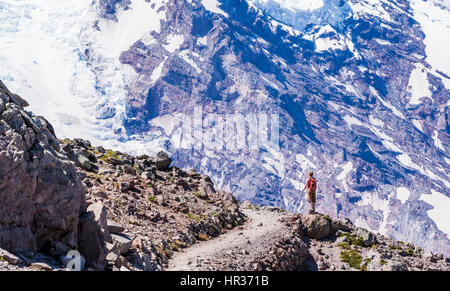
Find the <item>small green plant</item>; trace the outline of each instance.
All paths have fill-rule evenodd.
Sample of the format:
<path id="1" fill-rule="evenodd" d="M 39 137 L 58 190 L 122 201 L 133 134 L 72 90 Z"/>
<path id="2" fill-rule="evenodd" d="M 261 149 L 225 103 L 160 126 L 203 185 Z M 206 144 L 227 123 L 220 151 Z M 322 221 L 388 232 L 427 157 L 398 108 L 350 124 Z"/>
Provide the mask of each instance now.
<path id="1" fill-rule="evenodd" d="M 332 221 L 331 217 L 329 215 L 325 215 L 324 217 L 323 215 L 323 218 L 331 223 Z"/>
<path id="2" fill-rule="evenodd" d="M 362 257 L 357 251 L 353 250 L 347 250 L 341 252 L 341 261 L 348 263 L 350 266 L 356 269 L 360 269 L 362 261 Z"/>
<path id="3" fill-rule="evenodd" d="M 119 156 L 115 154 L 115 152 L 111 150 L 109 150 L 104 153 L 106 154 L 104 154 L 99 158 L 102 160 L 107 163 L 109 163 L 109 158 L 112 157 L 116 159 L 120 160 Z"/>
<path id="4" fill-rule="evenodd" d="M 413 256 L 414 252 L 414 250 L 410 248 L 409 247 L 406 251 L 406 255 L 409 256 Z"/>
<path id="5" fill-rule="evenodd" d="M 149 201 L 154 202 L 156 201 L 156 197 L 154 196 L 149 196 L 148 199 Z"/>
<path id="6" fill-rule="evenodd" d="M 213 204 L 213 202 L 212 201 L 208 199 L 209 200 L 204 201 L 209 204 Z"/>
<path id="7" fill-rule="evenodd" d="M 202 220 L 201 219 L 200 216 L 190 213 L 187 213 L 186 216 L 193 220 L 198 221 Z"/>
<path id="8" fill-rule="evenodd" d="M 6 259 L 2 256 L 0 256 L 0 261 L 2 262 L 6 262 Z"/>
<path id="9" fill-rule="evenodd" d="M 345 250 L 349 250 L 351 249 L 349 243 L 347 242 L 340 242 L 342 243 L 338 243 L 338 247 L 339 247 Z"/>
<path id="10" fill-rule="evenodd" d="M 387 263 L 388 262 L 384 259 L 381 259 L 380 262 L 381 265 L 386 265 Z"/>

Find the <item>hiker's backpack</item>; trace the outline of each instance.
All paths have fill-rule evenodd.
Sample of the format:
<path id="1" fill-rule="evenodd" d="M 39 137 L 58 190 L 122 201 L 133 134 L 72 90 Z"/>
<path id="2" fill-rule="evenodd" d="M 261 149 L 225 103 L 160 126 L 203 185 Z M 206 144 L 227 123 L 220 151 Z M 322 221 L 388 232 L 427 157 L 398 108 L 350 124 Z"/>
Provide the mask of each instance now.
<path id="1" fill-rule="evenodd" d="M 315 178 L 310 178 L 310 189 L 314 191 L 316 190 L 317 186 L 317 182 Z"/>

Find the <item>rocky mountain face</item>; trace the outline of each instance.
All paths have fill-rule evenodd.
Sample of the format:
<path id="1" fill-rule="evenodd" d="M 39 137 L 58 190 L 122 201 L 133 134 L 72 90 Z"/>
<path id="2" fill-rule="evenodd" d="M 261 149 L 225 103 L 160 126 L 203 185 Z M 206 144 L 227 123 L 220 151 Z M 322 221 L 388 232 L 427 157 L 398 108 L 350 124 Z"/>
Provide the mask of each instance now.
<path id="1" fill-rule="evenodd" d="M 76 52 L 76 56 L 63 60 L 73 62 L 76 73 L 67 77 L 69 102 L 80 99 L 84 109 L 75 114 L 59 107 L 52 108 L 52 121 L 67 132 L 75 129 L 84 136 L 94 128 L 96 142 L 107 144 L 113 140 L 130 153 L 156 153 L 159 148 L 169 152 L 178 168 L 193 168 L 210 176 L 217 188 L 233 193 L 240 199 L 302 213 L 308 208 L 306 198 L 300 192 L 306 171 L 313 170 L 319 182 L 318 210 L 335 218 L 349 218 L 359 226 L 448 255 L 450 250 L 447 208 L 450 190 L 448 145 L 449 141 L 449 102 L 450 74 L 444 54 L 435 54 L 445 43 L 449 6 L 443 1 L 387 1 L 323 0 L 307 8 L 287 6 L 286 1 L 201 0 L 132 0 L 120 1 L 98 0 L 92 4 L 77 8 L 87 21 L 72 21 L 82 25 L 72 39 L 63 41 L 62 52 Z M 195 117 L 195 106 L 202 106 L 204 117 L 213 114 L 224 116 L 241 114 L 247 117 L 260 113 L 279 116 L 279 147 L 265 141 L 254 150 L 248 146 L 238 151 L 211 147 L 205 141 L 201 147 L 179 148 L 178 141 L 183 130 L 180 114 Z M 213 123 L 204 122 L 202 129 L 205 134 L 217 133 Z M 436 34 L 429 24 L 443 25 L 443 38 Z M 245 127 L 248 135 L 254 134 L 251 119 Z M 12 85 L 18 80 L 18 73 L 7 78 Z M 13 38 L 19 33 L 11 29 L 6 32 Z M 20 9 L 6 5 L 2 9 Z M 67 17 L 66 24 L 74 19 Z"/>
<path id="2" fill-rule="evenodd" d="M 40 254 L 48 255 L 56 258 L 64 257 L 69 250 L 79 250 L 85 257 L 88 266 L 102 269 L 103 264 L 101 255 L 103 240 L 98 235 L 98 226 L 92 216 L 92 212 L 86 210 L 85 190 L 78 176 L 76 167 L 62 154 L 52 126 L 43 117 L 35 116 L 23 108 L 29 104 L 17 95 L 12 93 L 0 81 L 0 248 L 13 253 L 20 254 L 20 258 L 15 257 L 16 262 L 23 262 L 27 258 L 38 258 Z M 88 239 L 89 243 L 83 243 Z"/>

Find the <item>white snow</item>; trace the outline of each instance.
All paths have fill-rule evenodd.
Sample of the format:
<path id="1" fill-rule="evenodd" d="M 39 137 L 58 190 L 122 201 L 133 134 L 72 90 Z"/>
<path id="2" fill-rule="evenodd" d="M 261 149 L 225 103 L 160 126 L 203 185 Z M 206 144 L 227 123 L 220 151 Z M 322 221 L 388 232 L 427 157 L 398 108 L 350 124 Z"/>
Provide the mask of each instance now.
<path id="1" fill-rule="evenodd" d="M 431 189 L 431 194 L 424 194 L 420 196 L 420 200 L 421 200 L 431 205 L 434 208 L 428 211 L 427 212 L 428 216 L 435 222 L 436 226 L 450 238 L 450 210 L 449 212 L 450 206 L 450 198 L 441 193 Z"/>
<path id="2" fill-rule="evenodd" d="M 381 19 L 387 22 L 392 22 L 392 20 L 389 13 L 383 8 L 382 1 L 378 0 L 360 0 L 356 1 L 349 1 L 347 2 L 351 8 L 355 15 L 362 15 L 367 14 L 376 16 Z"/>
<path id="3" fill-rule="evenodd" d="M 409 102 L 409 104 L 413 105 L 417 105 L 421 103 L 420 99 L 423 97 L 430 97 L 431 99 L 432 94 L 429 88 L 429 84 L 427 76 L 427 71 L 422 64 L 416 64 L 415 69 L 411 72 L 408 87 L 409 91 L 411 95 Z"/>
<path id="4" fill-rule="evenodd" d="M 415 119 L 412 119 L 412 123 L 414 124 L 416 128 L 420 130 L 422 132 L 424 132 L 424 130 L 422 126 L 422 125 L 419 120 Z"/>
<path id="5" fill-rule="evenodd" d="M 228 14 L 221 9 L 219 7 L 219 2 L 215 0 L 201 0 L 202 4 L 205 8 L 207 10 L 212 11 L 210 12 L 221 14 L 225 16 L 226 17 L 228 17 Z"/>
<path id="6" fill-rule="evenodd" d="M 193 67 L 199 74 L 200 72 L 201 74 L 202 70 L 193 59 L 191 59 L 189 55 L 190 51 L 189 50 L 185 50 L 181 52 L 180 52 L 179 56 L 187 63 Z"/>
<path id="7" fill-rule="evenodd" d="M 441 141 L 438 136 L 438 132 L 436 129 L 433 133 L 432 137 L 435 145 L 437 146 L 435 147 L 437 147 L 443 151 L 445 151 L 445 149 Z"/>
<path id="8" fill-rule="evenodd" d="M 151 31 L 160 32 L 160 21 L 165 18 L 165 11 L 157 11 L 162 4 L 162 0 L 152 1 L 152 3 L 156 2 L 155 9 L 152 9 L 150 3 L 148 3 L 144 0 L 132 0 L 130 7 L 132 9 L 124 10 L 118 10 L 117 14 L 118 22 L 112 20 L 102 19 L 99 24 L 101 31 L 97 33 L 98 44 L 104 49 L 103 54 L 106 57 L 110 57 L 114 59 L 118 59 L 121 53 L 129 49 L 133 43 L 143 37 L 147 32 Z"/>
<path id="9" fill-rule="evenodd" d="M 398 187 L 396 191 L 397 195 L 397 199 L 401 201 L 402 204 L 404 204 L 408 199 L 410 195 L 410 192 L 408 188 L 404 187 Z"/>
<path id="10" fill-rule="evenodd" d="M 344 120 L 347 124 L 350 129 L 352 126 L 353 125 L 364 126 L 364 124 L 356 118 L 352 116 L 346 115 L 344 116 Z"/>
<path id="11" fill-rule="evenodd" d="M 302 170 L 305 171 L 313 169 L 316 169 L 317 167 L 314 163 L 310 161 L 307 157 L 302 154 L 297 154 L 296 157 L 296 161 L 299 163 Z"/>
<path id="12" fill-rule="evenodd" d="M 283 8 L 288 9 L 295 12 L 297 10 L 315 10 L 320 8 L 324 6 L 324 1 L 322 0 L 255 0 L 252 2 L 263 3 L 261 4 L 273 3 L 277 3 Z"/>
<path id="13" fill-rule="evenodd" d="M 154 70 L 151 75 L 150 80 L 151 78 L 151 82 L 154 82 L 160 78 L 161 78 L 162 74 L 162 70 L 167 59 L 167 56 Z"/>
<path id="14" fill-rule="evenodd" d="M 450 19 L 449 12 L 434 4 L 433 1 L 415 0 L 411 0 L 411 6 L 414 11 L 414 17 L 420 24 L 425 36 L 424 42 L 426 47 L 425 48 L 427 57 L 426 60 L 434 69 L 445 73 L 446 75 L 450 75 L 450 56 L 448 52 L 450 51 Z"/>
<path id="15" fill-rule="evenodd" d="M 166 44 L 163 45 L 164 48 L 171 53 L 172 53 L 179 49 L 181 45 L 184 41 L 184 36 L 180 34 L 172 34 L 168 36 L 166 40 Z"/>
<path id="16" fill-rule="evenodd" d="M 343 170 L 337 177 L 338 180 L 344 180 L 348 173 L 350 173 L 353 168 L 353 165 L 351 161 L 348 162 L 342 166 Z"/>

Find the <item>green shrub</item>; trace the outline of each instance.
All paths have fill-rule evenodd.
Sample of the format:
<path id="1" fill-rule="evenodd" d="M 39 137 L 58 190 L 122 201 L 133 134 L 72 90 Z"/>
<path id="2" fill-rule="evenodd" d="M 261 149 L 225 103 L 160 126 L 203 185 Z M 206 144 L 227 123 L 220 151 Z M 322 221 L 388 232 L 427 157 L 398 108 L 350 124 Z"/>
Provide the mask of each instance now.
<path id="1" fill-rule="evenodd" d="M 347 250 L 341 252 L 341 261 L 348 263 L 350 266 L 356 269 L 360 269 L 362 261 L 362 257 L 357 251 L 353 250 Z"/>
<path id="2" fill-rule="evenodd" d="M 323 215 L 323 218 L 331 223 L 332 221 L 331 217 L 329 215 L 325 215 L 324 217 Z"/>
<path id="3" fill-rule="evenodd" d="M 149 201 L 154 202 L 156 201 L 156 197 L 154 196 L 149 196 L 148 199 Z"/>
<path id="4" fill-rule="evenodd" d="M 342 242 L 338 244 L 338 248 L 339 247 L 345 250 L 350 250 L 350 246 L 349 243 L 345 242 Z"/>
<path id="5" fill-rule="evenodd" d="M 190 213 L 187 213 L 186 216 L 193 220 L 198 221 L 202 220 L 201 219 L 200 216 Z"/>

